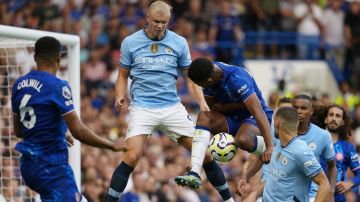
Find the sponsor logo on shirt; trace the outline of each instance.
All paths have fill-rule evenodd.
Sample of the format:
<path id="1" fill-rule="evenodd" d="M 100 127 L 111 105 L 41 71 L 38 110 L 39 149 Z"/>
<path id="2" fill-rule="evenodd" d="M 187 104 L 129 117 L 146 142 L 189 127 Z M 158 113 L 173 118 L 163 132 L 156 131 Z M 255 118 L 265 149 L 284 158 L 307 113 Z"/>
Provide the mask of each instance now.
<path id="1" fill-rule="evenodd" d="M 242 86 L 241 87 L 238 91 L 239 94 L 245 94 L 243 93 L 247 92 L 248 88 L 246 84 L 245 84 Z"/>
<path id="2" fill-rule="evenodd" d="M 358 154 L 355 154 L 351 156 L 351 161 L 358 161 L 359 159 L 358 158 Z"/>
<path id="3" fill-rule="evenodd" d="M 63 88 L 62 86 L 62 94 L 65 99 L 71 99 L 72 95 L 71 96 L 71 92 L 68 86 L 64 86 Z"/>
<path id="4" fill-rule="evenodd" d="M 305 167 L 309 167 L 315 165 L 316 165 L 317 161 L 315 157 L 313 157 L 313 158 L 309 160 L 304 163 Z"/>
<path id="5" fill-rule="evenodd" d="M 270 171 L 273 177 L 277 178 L 279 177 L 286 178 L 287 176 L 286 172 L 283 171 L 275 168 L 274 167 L 270 167 Z"/>

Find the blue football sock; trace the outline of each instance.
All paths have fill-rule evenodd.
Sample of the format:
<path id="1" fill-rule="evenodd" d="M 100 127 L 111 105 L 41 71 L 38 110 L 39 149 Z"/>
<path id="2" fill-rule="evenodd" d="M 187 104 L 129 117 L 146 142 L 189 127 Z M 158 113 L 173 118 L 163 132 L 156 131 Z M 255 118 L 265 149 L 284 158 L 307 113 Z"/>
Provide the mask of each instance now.
<path id="1" fill-rule="evenodd" d="M 232 197 L 225 178 L 224 174 L 222 170 L 215 161 L 214 159 L 213 161 L 204 165 L 203 166 L 205 172 L 207 177 L 210 182 L 216 189 L 219 193 L 224 201 L 229 199 Z"/>
<path id="2" fill-rule="evenodd" d="M 117 202 L 119 199 L 121 194 L 125 188 L 128 182 L 129 177 L 132 172 L 133 172 L 134 168 L 130 166 L 123 161 L 122 161 L 118 167 L 115 170 L 112 177 L 108 194 L 108 202 Z"/>

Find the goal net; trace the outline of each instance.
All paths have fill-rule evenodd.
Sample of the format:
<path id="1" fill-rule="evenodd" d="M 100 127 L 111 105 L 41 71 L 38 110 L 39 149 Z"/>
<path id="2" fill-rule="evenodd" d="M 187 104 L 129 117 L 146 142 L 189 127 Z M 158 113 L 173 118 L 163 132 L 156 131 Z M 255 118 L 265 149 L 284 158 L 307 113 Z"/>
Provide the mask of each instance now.
<path id="1" fill-rule="evenodd" d="M 52 36 L 56 38 L 64 45 L 62 51 L 61 66 L 58 71 L 57 76 L 62 79 L 68 80 L 73 92 L 73 97 L 76 109 L 79 114 L 80 101 L 79 91 L 80 71 L 79 52 L 80 50 L 78 37 L 70 35 L 60 34 L 54 33 L 0 25 L 0 202 L 7 201 L 34 201 L 37 196 L 37 194 L 25 186 L 20 173 L 19 162 L 20 154 L 14 148 L 19 139 L 14 135 L 13 130 L 11 103 L 11 90 L 13 84 L 18 77 L 23 75 L 36 68 L 35 62 L 33 58 L 35 41 L 42 36 Z M 80 147 L 79 142 L 76 142 L 74 147 L 70 149 L 69 158 L 75 174 L 78 186 L 80 185 Z"/>

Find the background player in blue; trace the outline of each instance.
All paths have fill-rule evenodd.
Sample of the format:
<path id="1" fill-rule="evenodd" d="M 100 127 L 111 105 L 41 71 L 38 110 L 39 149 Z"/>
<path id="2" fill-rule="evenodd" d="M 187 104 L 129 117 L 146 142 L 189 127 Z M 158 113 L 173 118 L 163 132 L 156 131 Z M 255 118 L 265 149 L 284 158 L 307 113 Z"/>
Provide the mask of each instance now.
<path id="1" fill-rule="evenodd" d="M 274 119 L 275 137 L 281 141 L 276 144 L 269 166 L 269 175 L 265 185 L 263 197 L 263 202 L 289 202 L 298 201 L 305 202 L 309 201 L 308 189 L 311 178 L 319 187 L 315 201 L 327 201 L 327 197 L 330 192 L 330 188 L 329 183 L 321 167 L 313 153 L 305 142 L 296 137 L 299 120 L 297 111 L 291 107 L 282 107 L 277 110 Z"/>
<path id="2" fill-rule="evenodd" d="M 130 102 L 129 125 L 126 137 L 126 141 L 128 149 L 123 160 L 113 173 L 108 194 L 110 202 L 117 201 L 127 184 L 129 178 L 143 152 L 143 147 L 147 138 L 155 127 L 161 124 L 167 128 L 166 134 L 175 141 L 184 146 L 186 149 L 191 150 L 192 142 L 192 138 L 195 130 L 193 122 L 182 104 L 176 90 L 176 82 L 179 70 L 187 81 L 189 90 L 194 93 L 193 95 L 200 106 L 201 110 L 209 110 L 202 93 L 201 88 L 189 80 L 187 76 L 187 69 L 191 62 L 189 48 L 185 39 L 170 30 L 166 29 L 171 13 L 171 7 L 163 1 L 156 1 L 150 5 L 146 18 L 148 26 L 144 29 L 138 31 L 124 39 L 121 46 L 121 52 L 120 67 L 115 89 L 116 97 L 115 107 L 120 111 L 125 108 L 124 104 L 127 92 L 128 76 L 132 79 L 130 90 L 131 104 Z M 210 182 L 217 189 L 224 201 L 233 201 L 223 173 L 221 169 L 208 153 L 203 166 Z M 204 161 L 202 158 L 200 164 Z"/>
<path id="3" fill-rule="evenodd" d="M 346 200 L 345 193 L 353 187 L 360 185 L 360 166 L 359 162 L 358 155 L 353 144 L 348 141 L 348 135 L 350 135 L 350 128 L 351 120 L 349 116 L 341 106 L 333 104 L 326 106 L 321 106 L 316 108 L 316 115 L 312 117 L 314 117 L 316 122 L 320 127 L 325 128 L 330 132 L 334 145 L 336 165 L 338 171 L 336 187 L 335 198 L 335 202 L 345 202 Z M 349 167 L 355 176 L 352 180 L 346 180 L 346 172 Z"/>
<path id="4" fill-rule="evenodd" d="M 115 151 L 126 150 L 121 146 L 121 142 L 115 144 L 105 139 L 98 136 L 86 127 L 80 120 L 74 110 L 71 91 L 70 87 L 67 82 L 59 79 L 55 75 L 60 63 L 60 42 L 52 37 L 43 37 L 35 42 L 35 53 L 34 58 L 37 65 L 37 70 L 32 71 L 18 79 L 13 86 L 11 99 L 13 112 L 14 130 L 16 136 L 23 139 L 16 145 L 16 149 L 22 154 L 20 161 L 20 167 L 22 176 L 27 186 L 39 193 L 42 201 L 56 201 L 71 202 L 80 201 L 82 195 L 77 188 L 72 170 L 68 162 L 68 152 L 65 134 L 68 126 L 73 136 L 77 139 L 86 144 L 102 148 L 110 149 Z"/>
<path id="5" fill-rule="evenodd" d="M 313 151 L 319 163 L 320 159 L 324 159 L 326 162 L 329 169 L 327 176 L 330 183 L 331 191 L 333 194 L 329 195 L 329 201 L 333 201 L 333 195 L 335 191 L 336 180 L 337 176 L 337 171 L 335 159 L 335 154 L 330 134 L 316 125 L 309 122 L 313 113 L 313 108 L 311 99 L 308 95 L 302 94 L 298 94 L 294 99 L 292 105 L 298 111 L 299 117 L 298 138 L 306 142 L 311 150 Z M 312 182 L 310 193 L 310 201 L 314 199 L 317 191 L 317 186 Z"/>
<path id="6" fill-rule="evenodd" d="M 175 179 L 178 184 L 196 188 L 202 183 L 199 176 L 201 165 L 199 160 L 195 161 L 194 159 L 203 159 L 209 143 L 210 133 L 215 134 L 221 132 L 227 132 L 234 135 L 236 143 L 243 150 L 263 156 L 263 160 L 268 163 L 270 160 L 271 154 L 274 147 L 271 135 L 270 124 L 272 116 L 272 110 L 266 106 L 259 89 L 255 81 L 248 71 L 241 67 L 233 66 L 218 62 L 212 62 L 205 58 L 198 58 L 192 62 L 189 68 L 188 73 L 189 78 L 200 86 L 204 87 L 205 98 L 212 111 L 201 112 L 198 116 L 193 144 L 192 155 L 192 167 L 190 172 L 184 176 L 180 176 Z"/>

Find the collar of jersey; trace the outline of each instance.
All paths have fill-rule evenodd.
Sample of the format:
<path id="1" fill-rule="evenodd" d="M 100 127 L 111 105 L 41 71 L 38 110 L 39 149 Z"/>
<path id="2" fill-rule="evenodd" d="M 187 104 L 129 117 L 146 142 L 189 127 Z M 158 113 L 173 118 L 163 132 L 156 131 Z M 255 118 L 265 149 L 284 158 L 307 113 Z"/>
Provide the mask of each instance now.
<path id="1" fill-rule="evenodd" d="M 153 41 L 159 41 L 163 40 L 166 36 L 168 32 L 168 29 L 165 29 L 164 36 L 160 39 L 152 39 L 147 35 L 146 30 L 145 32 L 146 26 L 143 30 L 144 35 L 149 39 Z"/>
<path id="2" fill-rule="evenodd" d="M 297 137 L 296 136 L 292 138 L 285 146 L 280 146 L 283 148 L 285 148 L 289 145 L 296 140 Z"/>
<path id="3" fill-rule="evenodd" d="M 56 77 L 56 76 L 46 71 L 38 70 L 31 70 L 32 75 L 33 74 L 44 75 L 50 75 Z"/>

